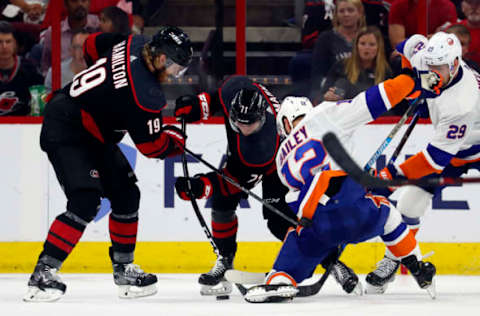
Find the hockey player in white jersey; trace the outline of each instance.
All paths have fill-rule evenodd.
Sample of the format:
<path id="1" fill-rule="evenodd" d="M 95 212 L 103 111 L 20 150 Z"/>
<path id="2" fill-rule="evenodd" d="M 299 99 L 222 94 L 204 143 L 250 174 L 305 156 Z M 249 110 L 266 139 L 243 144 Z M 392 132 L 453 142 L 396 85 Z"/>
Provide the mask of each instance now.
<path id="1" fill-rule="evenodd" d="M 324 102 L 314 108 L 306 97 L 288 97 L 283 101 L 277 117 L 277 130 L 285 137 L 276 156 L 277 171 L 282 181 L 289 189 L 286 200 L 303 225 L 289 231 L 272 269 L 266 278 L 265 284 L 255 286 L 249 289 L 244 298 L 249 302 L 276 302 L 293 298 L 297 292 L 296 285 L 312 275 L 316 267 L 329 252 L 341 245 L 361 242 L 379 235 L 395 257 L 407 267 L 422 289 L 428 289 L 433 297 L 435 268 L 431 263 L 421 261 L 422 257 L 414 235 L 402 221 L 400 214 L 386 198 L 366 193 L 364 188 L 354 181 L 331 160 L 320 139 L 328 132 L 334 132 L 348 149 L 351 145 L 351 135 L 357 127 L 373 120 L 414 92 L 418 94 L 431 93 L 441 85 L 440 77 L 432 72 L 427 72 L 417 79 L 403 74 L 371 88 L 351 100 L 336 102 Z"/>
<path id="2" fill-rule="evenodd" d="M 439 96 L 435 98 L 426 100 L 434 129 L 434 133 L 426 148 L 402 163 L 397 165 L 390 165 L 380 172 L 382 177 L 387 178 L 403 176 L 414 179 L 430 176 L 458 177 L 471 169 L 480 169 L 480 92 L 479 88 L 480 76 L 463 62 L 461 44 L 455 35 L 440 32 L 435 34 L 428 40 L 424 37 L 417 35 L 409 39 L 397 49 L 404 54 L 413 67 L 420 69 L 429 69 L 437 71 L 443 76 L 445 83 Z M 422 188 L 415 186 L 409 186 L 400 189 L 397 207 L 403 217 L 404 222 L 408 224 L 412 231 L 416 234 L 420 225 L 420 220 L 429 206 L 433 195 L 445 187 L 429 188 Z M 389 283 L 393 281 L 400 262 L 387 249 L 385 256 L 377 265 L 377 269 L 367 275 L 366 279 L 367 285 L 366 292 L 374 294 L 384 293 Z M 420 49 L 416 54 L 402 49 L 416 47 Z"/>

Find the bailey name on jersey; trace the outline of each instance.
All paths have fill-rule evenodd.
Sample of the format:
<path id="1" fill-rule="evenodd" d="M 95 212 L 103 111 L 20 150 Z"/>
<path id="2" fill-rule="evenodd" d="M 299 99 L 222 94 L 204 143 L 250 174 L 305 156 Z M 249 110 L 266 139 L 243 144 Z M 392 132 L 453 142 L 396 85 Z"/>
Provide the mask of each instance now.
<path id="1" fill-rule="evenodd" d="M 280 165 L 283 165 L 285 159 L 289 153 L 299 145 L 305 141 L 308 137 L 307 133 L 306 126 L 301 126 L 299 130 L 293 133 L 292 137 L 288 137 L 281 145 L 280 154 Z"/>

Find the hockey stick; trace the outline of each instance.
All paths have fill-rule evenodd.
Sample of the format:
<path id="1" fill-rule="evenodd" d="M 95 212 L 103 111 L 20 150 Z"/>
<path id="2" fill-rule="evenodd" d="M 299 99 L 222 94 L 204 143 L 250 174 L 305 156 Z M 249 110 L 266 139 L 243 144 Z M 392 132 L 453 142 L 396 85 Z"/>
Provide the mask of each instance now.
<path id="1" fill-rule="evenodd" d="M 411 114 L 416 110 L 418 106 L 417 101 L 418 103 L 418 98 L 413 101 L 413 102 L 401 118 L 393 128 L 386 138 L 371 157 L 366 164 L 364 168 L 365 171 L 370 172 L 372 168 L 376 161 L 384 151 L 401 128 Z"/>
<path id="2" fill-rule="evenodd" d="M 215 167 L 205 160 L 198 155 L 194 153 L 190 150 L 184 146 L 184 151 L 189 154 L 198 161 L 204 164 L 224 179 L 231 184 L 242 191 L 250 196 L 259 202 L 264 206 L 271 211 L 284 219 L 289 222 L 296 227 L 300 224 L 295 220 L 287 216 L 270 204 L 265 202 L 262 198 L 257 195 L 250 190 L 244 187 L 226 175 L 220 170 Z"/>
<path id="3" fill-rule="evenodd" d="M 219 250 L 213 239 L 213 237 L 200 211 L 197 203 L 192 191 L 192 188 L 188 170 L 186 153 L 183 151 L 182 158 L 182 164 L 184 175 L 187 180 L 187 195 L 189 198 L 197 218 L 201 226 L 215 253 L 217 257 L 221 257 Z M 186 134 L 186 123 L 183 118 L 181 121 L 181 128 L 183 133 Z"/>
<path id="4" fill-rule="evenodd" d="M 405 144 L 407 140 L 411 134 L 420 116 L 420 111 L 416 111 L 414 116 L 403 136 L 392 155 L 387 165 L 389 165 L 394 164 Z"/>
<path id="5" fill-rule="evenodd" d="M 245 295 L 249 289 L 241 284 L 239 283 L 246 283 L 255 284 L 262 283 L 265 279 L 266 274 L 262 273 L 257 273 L 235 270 L 227 270 L 225 276 L 228 281 L 234 282 L 241 293 Z M 326 281 L 332 270 L 334 265 L 338 260 L 340 256 L 343 251 L 343 246 L 339 245 L 337 253 L 336 258 L 330 263 L 321 277 L 318 281 L 309 285 L 301 285 L 297 286 L 298 292 L 295 297 L 306 297 L 316 295 L 321 289 Z"/>
<path id="6" fill-rule="evenodd" d="M 218 259 L 221 256 L 219 249 L 215 242 L 211 233 L 200 211 L 197 203 L 192 191 L 190 178 L 189 175 L 186 155 L 185 150 L 182 155 L 182 164 L 184 175 L 187 179 L 187 195 L 190 199 L 193 208 L 197 218 Z M 183 118 L 181 121 L 181 128 L 183 133 L 186 134 L 186 123 Z M 246 295 L 243 292 L 244 288 L 241 284 L 235 283 L 236 286 L 242 295 Z"/>
<path id="7" fill-rule="evenodd" d="M 322 141 L 329 154 L 342 169 L 352 178 L 363 186 L 369 188 L 384 188 L 394 186 L 401 186 L 410 185 L 425 186 L 429 187 L 436 186 L 451 185 L 467 183 L 480 183 L 480 177 L 460 178 L 436 177 L 416 179 L 396 178 L 391 180 L 387 180 L 375 177 L 371 175 L 367 172 L 361 169 L 355 161 L 351 157 L 345 149 L 334 133 L 330 132 L 323 136 Z"/>

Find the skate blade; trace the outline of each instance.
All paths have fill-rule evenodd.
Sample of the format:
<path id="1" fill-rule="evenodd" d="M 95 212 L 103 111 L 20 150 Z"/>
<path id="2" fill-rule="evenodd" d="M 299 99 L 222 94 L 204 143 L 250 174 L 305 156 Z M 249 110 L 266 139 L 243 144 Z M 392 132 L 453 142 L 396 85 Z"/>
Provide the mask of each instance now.
<path id="1" fill-rule="evenodd" d="M 56 289 L 48 289 L 42 290 L 37 287 L 29 286 L 27 293 L 23 298 L 23 301 L 28 302 L 53 302 L 59 300 L 64 294 L 65 293 L 60 290 Z"/>
<path id="2" fill-rule="evenodd" d="M 231 293 L 233 289 L 231 283 L 227 281 L 221 281 L 221 282 L 215 285 L 201 285 L 200 294 L 203 296 L 218 296 L 227 295 Z"/>
<path id="3" fill-rule="evenodd" d="M 350 294 L 352 294 L 356 296 L 362 296 L 364 293 L 363 287 L 361 281 L 360 283 L 360 279 L 359 281 L 353 290 Z"/>
<path id="4" fill-rule="evenodd" d="M 375 286 L 367 282 L 366 285 L 365 290 L 365 294 L 368 295 L 379 295 L 384 294 L 387 288 L 388 288 L 388 284 L 389 282 L 386 283 L 382 286 Z"/>
<path id="5" fill-rule="evenodd" d="M 297 293 L 298 293 L 298 289 L 292 286 L 282 286 L 274 291 L 267 291 L 265 287 L 258 286 L 254 286 L 248 290 L 244 297 L 245 300 L 250 303 L 264 303 L 281 302 L 293 300 Z"/>
<path id="6" fill-rule="evenodd" d="M 425 288 L 427 292 L 432 299 L 436 299 L 437 295 L 436 288 L 436 281 L 435 277 L 432 281 L 431 285 L 430 285 L 426 288 Z"/>
<path id="7" fill-rule="evenodd" d="M 123 299 L 129 299 L 133 298 L 144 297 L 153 295 L 157 293 L 157 286 L 156 284 L 157 283 L 142 287 L 130 285 L 120 285 L 118 291 L 118 296 Z"/>

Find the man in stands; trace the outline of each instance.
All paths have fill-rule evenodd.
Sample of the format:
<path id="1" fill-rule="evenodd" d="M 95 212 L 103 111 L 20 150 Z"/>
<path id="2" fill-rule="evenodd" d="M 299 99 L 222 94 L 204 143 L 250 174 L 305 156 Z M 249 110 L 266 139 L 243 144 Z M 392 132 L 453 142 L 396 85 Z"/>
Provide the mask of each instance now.
<path id="1" fill-rule="evenodd" d="M 0 21 L 0 116 L 11 115 L 28 115 L 30 112 L 30 102 L 31 96 L 29 90 L 30 85 L 43 84 L 43 77 L 38 73 L 33 65 L 27 61 L 17 56 L 16 51 L 17 44 L 14 35 L 14 27 L 8 22 L 4 21 Z"/>

